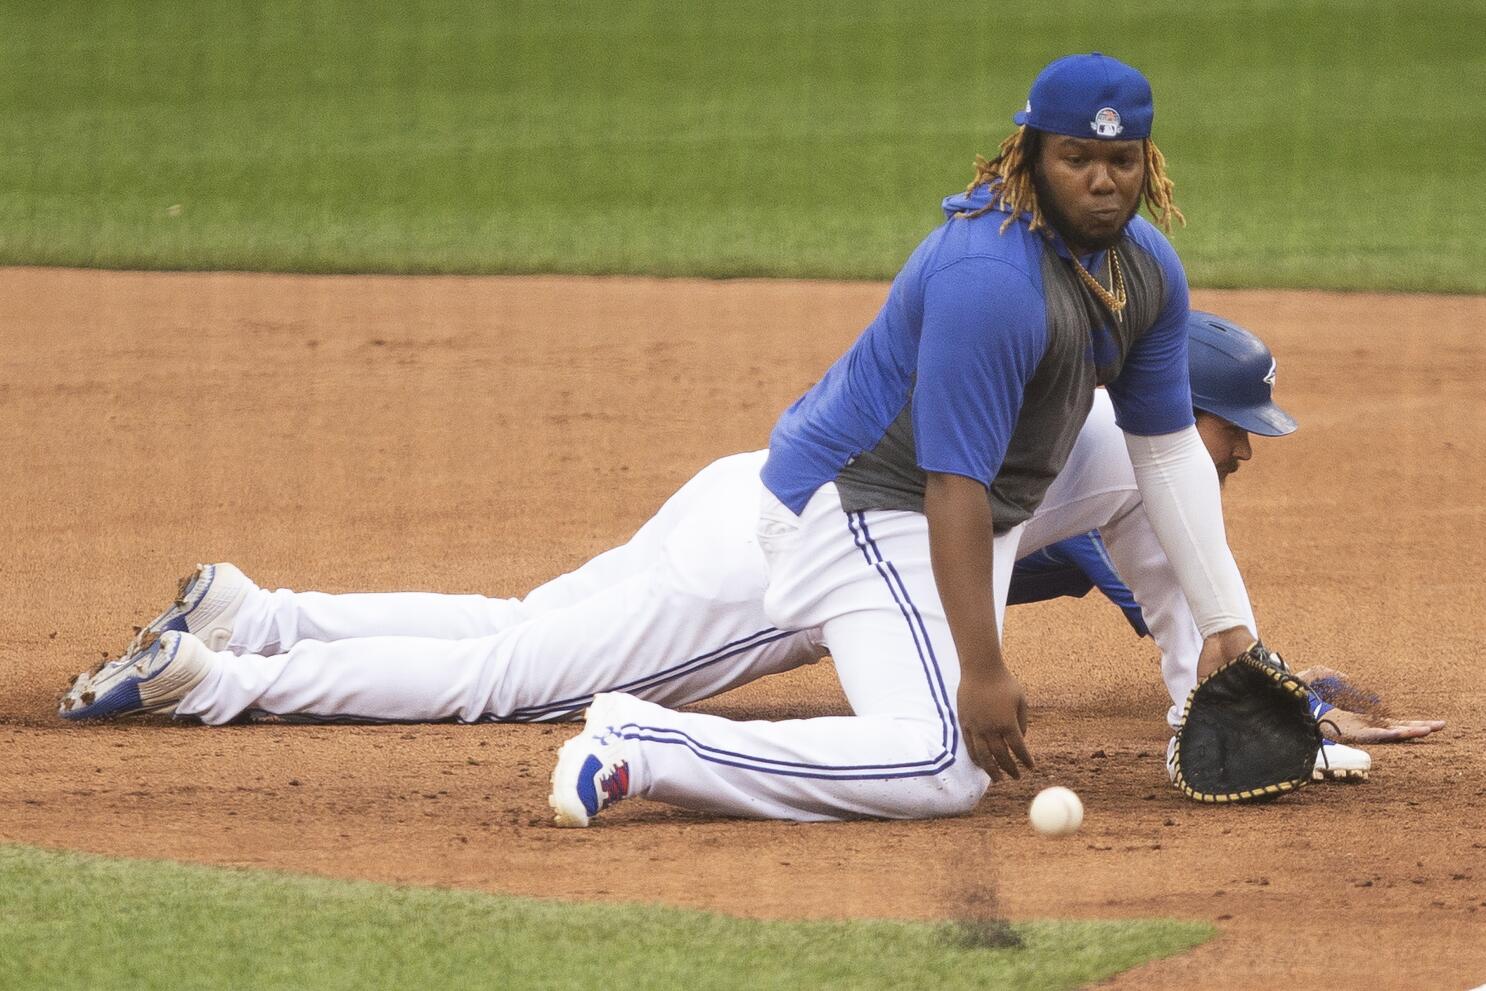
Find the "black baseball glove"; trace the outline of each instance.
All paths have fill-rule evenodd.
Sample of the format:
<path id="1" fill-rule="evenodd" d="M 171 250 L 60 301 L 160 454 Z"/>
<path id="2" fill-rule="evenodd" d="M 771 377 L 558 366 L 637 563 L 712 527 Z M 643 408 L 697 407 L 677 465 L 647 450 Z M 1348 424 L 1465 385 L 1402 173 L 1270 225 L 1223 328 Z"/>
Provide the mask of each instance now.
<path id="1" fill-rule="evenodd" d="M 1212 804 L 1272 798 L 1310 782 L 1322 734 L 1309 710 L 1307 685 L 1288 671 L 1279 657 L 1256 642 L 1247 652 L 1225 664 L 1197 684 L 1187 699 L 1181 727 L 1177 731 L 1172 771 L 1174 783 L 1191 799 Z"/>

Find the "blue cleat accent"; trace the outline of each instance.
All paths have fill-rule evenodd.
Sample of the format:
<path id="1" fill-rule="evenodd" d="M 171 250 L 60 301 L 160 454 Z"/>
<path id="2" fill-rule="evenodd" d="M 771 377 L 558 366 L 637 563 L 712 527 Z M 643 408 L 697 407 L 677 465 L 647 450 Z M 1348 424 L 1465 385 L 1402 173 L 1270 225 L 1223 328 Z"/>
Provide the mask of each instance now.
<path id="1" fill-rule="evenodd" d="M 91 704 L 75 710 L 65 710 L 61 713 L 64 718 L 76 720 L 107 718 L 111 716 L 127 714 L 142 709 L 142 702 L 137 681 L 129 680 L 115 685 Z"/>
<path id="2" fill-rule="evenodd" d="M 584 730 L 561 747 L 551 778 L 549 804 L 554 811 L 556 825 L 567 827 L 585 827 L 600 811 L 628 797 L 631 781 L 628 751 L 630 744 L 616 728 L 619 724 L 608 713 L 618 696 L 612 693 L 597 694 L 587 712 Z"/>
<path id="3" fill-rule="evenodd" d="M 597 814 L 601 807 L 601 803 L 596 786 L 596 779 L 603 766 L 603 762 L 596 756 L 589 754 L 580 769 L 576 786 L 578 796 L 586 811 L 590 817 Z"/>

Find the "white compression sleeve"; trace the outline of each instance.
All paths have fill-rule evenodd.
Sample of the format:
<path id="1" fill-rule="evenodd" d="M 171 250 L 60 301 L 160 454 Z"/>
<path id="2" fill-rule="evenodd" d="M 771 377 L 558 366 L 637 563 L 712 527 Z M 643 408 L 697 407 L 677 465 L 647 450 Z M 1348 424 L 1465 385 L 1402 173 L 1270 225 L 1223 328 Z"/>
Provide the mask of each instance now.
<path id="1" fill-rule="evenodd" d="M 1239 626 L 1245 627 L 1256 636 L 1244 584 L 1227 543 L 1216 471 L 1194 425 L 1174 433 L 1150 437 L 1126 434 L 1126 441 L 1147 516 L 1179 580 L 1201 634 L 1205 637 Z"/>

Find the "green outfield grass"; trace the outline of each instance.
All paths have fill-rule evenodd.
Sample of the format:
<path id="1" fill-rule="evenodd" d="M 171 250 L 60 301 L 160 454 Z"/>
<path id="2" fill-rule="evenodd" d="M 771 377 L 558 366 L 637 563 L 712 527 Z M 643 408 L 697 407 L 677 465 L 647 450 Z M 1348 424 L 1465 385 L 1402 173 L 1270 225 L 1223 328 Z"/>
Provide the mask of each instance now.
<path id="1" fill-rule="evenodd" d="M 447 890 L 411 888 L 155 862 L 114 860 L 0 845 L 0 985 L 11 991 L 111 988 L 120 991 L 190 987 L 274 989 L 453 988 L 780 988 L 1065 989 L 1102 979 L 1147 960 L 1182 952 L 1212 937 L 1212 926 L 1163 920 L 1025 923 L 1013 929 L 1025 945 L 1016 949 L 967 948 L 941 925 L 882 921 L 830 923 L 759 922 L 658 907 L 558 903 Z"/>
<path id="2" fill-rule="evenodd" d="M 621 4 L 487 0 L 206 0 L 11 0 L 0 7 L 0 263 L 329 271 L 557 272 L 888 277 L 938 216 L 938 199 L 968 181 L 973 154 L 994 149 L 1038 67 L 1062 52 L 1100 48 L 1145 68 L 1157 89 L 1157 127 L 1191 225 L 1175 237 L 1195 284 L 1486 291 L 1485 133 L 1479 104 L 1486 85 L 1486 7 L 1477 0 L 1396 4 L 1366 0 L 1074 1 L 1056 4 L 642 0 Z"/>

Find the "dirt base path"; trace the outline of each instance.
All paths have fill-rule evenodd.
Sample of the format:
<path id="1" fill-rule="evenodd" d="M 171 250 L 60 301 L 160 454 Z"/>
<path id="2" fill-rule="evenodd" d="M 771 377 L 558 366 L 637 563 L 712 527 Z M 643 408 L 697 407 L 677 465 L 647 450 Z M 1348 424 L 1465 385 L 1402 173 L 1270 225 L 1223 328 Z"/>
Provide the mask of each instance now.
<path id="1" fill-rule="evenodd" d="M 1230 531 L 1269 641 L 1293 660 L 1343 667 L 1394 702 L 1399 713 L 1447 717 L 1451 728 L 1428 742 L 1375 748 L 1373 782 L 1314 788 L 1269 806 L 1213 809 L 1187 803 L 1163 779 L 1164 701 L 1151 645 L 1134 639 L 1116 610 L 1091 598 L 1013 609 L 1007 647 L 1034 703 L 1031 742 L 1042 763 L 1033 779 L 993 789 L 974 815 L 945 822 L 801 825 L 723 821 L 630 802 L 585 832 L 549 828 L 545 778 L 567 727 L 64 726 L 51 713 L 63 685 L 158 608 L 195 561 L 234 560 L 261 583 L 329 591 L 419 589 L 515 594 L 626 538 L 671 491 L 714 456 L 764 445 L 773 417 L 825 368 L 877 309 L 880 284 L 139 274 L 0 269 L 0 526 L 6 552 L 0 560 L 0 841 L 539 895 L 662 901 L 752 915 L 943 917 L 977 886 L 1010 917 L 1163 915 L 1216 920 L 1224 935 L 1193 953 L 1116 978 L 1114 988 L 1469 987 L 1486 979 L 1486 684 L 1479 661 L 1486 625 L 1485 298 L 1197 292 L 1195 301 L 1261 331 L 1280 356 L 1279 397 L 1303 424 L 1296 436 L 1264 442 L 1228 487 Z M 715 699 L 710 711 L 769 718 L 845 711 L 828 664 Z M 1039 840 L 1024 824 L 1030 794 L 1050 782 L 1074 786 L 1088 805 L 1086 827 L 1070 841 Z"/>

